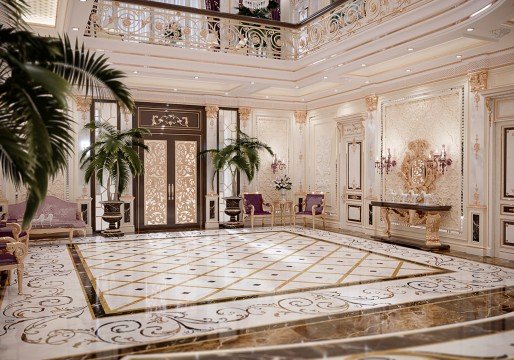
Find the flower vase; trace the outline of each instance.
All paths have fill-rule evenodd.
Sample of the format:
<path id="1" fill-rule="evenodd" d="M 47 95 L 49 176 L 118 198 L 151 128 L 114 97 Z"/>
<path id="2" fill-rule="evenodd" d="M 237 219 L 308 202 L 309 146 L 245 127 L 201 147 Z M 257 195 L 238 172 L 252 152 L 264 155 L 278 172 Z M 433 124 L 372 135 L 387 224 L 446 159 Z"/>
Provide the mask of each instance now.
<path id="1" fill-rule="evenodd" d="M 285 201 L 286 199 L 286 191 L 288 190 L 284 189 L 281 189 L 279 190 L 280 194 L 280 200 Z"/>

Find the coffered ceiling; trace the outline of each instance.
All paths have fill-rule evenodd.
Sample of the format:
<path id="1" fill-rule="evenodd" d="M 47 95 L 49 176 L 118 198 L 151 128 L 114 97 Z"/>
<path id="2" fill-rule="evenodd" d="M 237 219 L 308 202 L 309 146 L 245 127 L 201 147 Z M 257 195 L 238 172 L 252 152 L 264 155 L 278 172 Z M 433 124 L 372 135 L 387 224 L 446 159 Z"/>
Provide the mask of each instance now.
<path id="1" fill-rule="evenodd" d="M 417 9 L 363 31 L 342 41 L 326 47 L 297 61 L 271 59 L 178 48 L 167 46 L 126 42 L 116 39 L 83 37 L 93 0 L 60 0 L 59 5 L 64 10 L 57 15 L 55 31 L 66 32 L 81 39 L 89 49 L 103 52 L 110 60 L 113 66 L 128 73 L 126 81 L 138 96 L 153 97 L 172 102 L 182 100 L 186 97 L 200 103 L 234 104 L 288 109 L 317 108 L 355 99 L 374 93 L 382 93 L 412 84 L 428 82 L 441 78 L 456 76 L 485 67 L 503 66 L 514 62 L 514 0 L 432 0 Z M 47 34 L 52 30 L 35 26 L 35 30 Z"/>

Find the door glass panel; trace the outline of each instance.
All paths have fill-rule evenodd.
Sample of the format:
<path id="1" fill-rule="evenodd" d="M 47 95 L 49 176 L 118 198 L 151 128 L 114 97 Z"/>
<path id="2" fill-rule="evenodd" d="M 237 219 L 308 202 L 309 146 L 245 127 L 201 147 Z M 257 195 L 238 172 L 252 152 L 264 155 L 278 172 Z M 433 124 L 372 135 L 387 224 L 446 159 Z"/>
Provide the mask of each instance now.
<path id="1" fill-rule="evenodd" d="M 149 150 L 144 152 L 144 225 L 167 225 L 167 187 L 168 183 L 167 176 L 167 140 L 145 140 L 145 144 L 148 146 Z"/>
<path id="2" fill-rule="evenodd" d="M 197 141 L 175 141 L 175 203 L 175 223 L 178 224 L 197 223 Z"/>

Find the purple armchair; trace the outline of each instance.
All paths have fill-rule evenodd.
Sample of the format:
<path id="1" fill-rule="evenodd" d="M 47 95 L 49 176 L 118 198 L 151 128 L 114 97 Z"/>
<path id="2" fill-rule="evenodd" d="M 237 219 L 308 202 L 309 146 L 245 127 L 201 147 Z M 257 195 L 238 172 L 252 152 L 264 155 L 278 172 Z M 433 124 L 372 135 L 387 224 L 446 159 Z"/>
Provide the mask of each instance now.
<path id="1" fill-rule="evenodd" d="M 271 218 L 271 227 L 273 227 L 274 221 L 274 206 L 269 203 L 264 203 L 263 199 L 262 194 L 258 193 L 242 193 L 243 201 L 242 200 L 243 207 L 243 222 L 248 217 L 250 217 L 251 227 L 253 230 L 254 226 L 254 218 L 262 218 L 262 224 L 264 227 L 264 220 L 267 216 Z M 264 210 L 264 206 L 269 207 L 270 211 Z"/>
<path id="2" fill-rule="evenodd" d="M 7 219 L 5 220 L 0 220 L 0 238 L 7 237 L 13 238 L 16 241 L 22 242 L 25 246 L 29 247 L 29 232 L 22 230 L 20 224 L 17 223 L 15 219 Z"/>
<path id="3" fill-rule="evenodd" d="M 0 271 L 8 270 L 7 284 L 10 284 L 11 276 L 11 272 L 13 269 L 17 269 L 18 287 L 18 293 L 21 294 L 23 293 L 23 283 L 24 259 L 27 254 L 27 246 L 21 242 L 17 241 L 12 238 L 8 237 L 0 237 Z"/>
<path id="4" fill-rule="evenodd" d="M 306 218 L 311 217 L 312 219 L 312 226 L 315 230 L 315 222 L 316 218 L 321 218 L 323 225 L 324 230 L 325 228 L 325 223 L 324 200 L 324 193 L 308 193 L 305 197 L 301 204 L 301 212 L 299 204 L 295 206 L 294 226 L 296 224 L 296 217 L 303 217 L 303 223 L 306 227 Z"/>

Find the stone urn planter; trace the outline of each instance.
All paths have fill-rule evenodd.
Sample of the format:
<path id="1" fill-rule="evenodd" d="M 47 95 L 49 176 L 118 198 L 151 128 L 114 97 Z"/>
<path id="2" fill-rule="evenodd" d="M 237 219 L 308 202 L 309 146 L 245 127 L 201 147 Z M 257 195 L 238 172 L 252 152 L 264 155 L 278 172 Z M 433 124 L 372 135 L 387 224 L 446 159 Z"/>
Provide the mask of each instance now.
<path id="1" fill-rule="evenodd" d="M 125 234 L 119 229 L 118 224 L 122 218 L 122 213 L 121 208 L 124 203 L 121 201 L 102 201 L 101 203 L 104 209 L 104 213 L 101 218 L 109 224 L 109 228 L 102 231 L 102 235 L 106 237 L 120 237 Z"/>
<path id="2" fill-rule="evenodd" d="M 229 197 L 225 197 L 226 205 L 224 212 L 230 217 L 230 221 L 220 224 L 224 228 L 234 228 L 243 227 L 242 221 L 238 221 L 238 217 L 241 212 L 240 201 L 241 203 L 242 198 L 238 196 L 231 196 Z"/>

